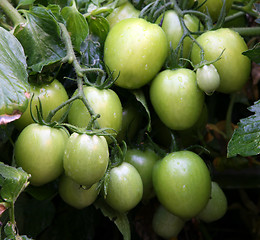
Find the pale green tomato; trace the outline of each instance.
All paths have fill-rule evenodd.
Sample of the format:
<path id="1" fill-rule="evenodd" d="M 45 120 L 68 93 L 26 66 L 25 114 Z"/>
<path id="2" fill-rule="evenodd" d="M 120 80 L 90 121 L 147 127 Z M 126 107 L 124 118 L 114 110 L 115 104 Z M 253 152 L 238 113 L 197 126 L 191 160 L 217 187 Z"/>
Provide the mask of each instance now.
<path id="1" fill-rule="evenodd" d="M 205 60 L 212 61 L 217 59 L 221 54 L 224 49 L 221 59 L 213 63 L 213 64 L 217 70 L 220 77 L 220 84 L 216 91 L 229 94 L 237 91 L 241 90 L 249 78 L 251 70 L 251 63 L 250 59 L 242 54 L 244 51 L 249 50 L 243 38 L 236 32 L 230 29 L 226 28 L 222 28 L 217 30 L 205 32 L 196 39 L 199 44 L 203 48 L 205 56 L 204 55 Z M 201 63 L 201 50 L 195 42 L 192 49 L 191 58 L 194 65 Z"/>
<path id="2" fill-rule="evenodd" d="M 155 233 L 159 236 L 165 239 L 171 239 L 177 237 L 180 232 L 183 228 L 185 224 L 185 221 L 171 213 L 161 205 L 159 205 L 154 214 L 152 222 L 152 226 Z"/>
<path id="3" fill-rule="evenodd" d="M 73 133 L 70 137 L 68 141 L 64 152 L 63 163 L 65 174 L 77 183 L 88 187 L 99 181 L 104 175 L 108 165 L 109 158 L 109 154 L 108 147 L 106 139 L 102 136 Z"/>
<path id="4" fill-rule="evenodd" d="M 182 68 L 175 70 L 165 70 L 159 73 L 153 81 L 152 81 L 150 89 L 150 98 L 154 109 L 157 114 L 163 123 L 168 127 L 173 130 L 182 130 L 187 129 L 191 127 L 195 124 L 199 117 L 201 113 L 204 103 L 204 93 L 198 87 L 196 81 L 196 74 L 191 70 Z"/>
<path id="5" fill-rule="evenodd" d="M 119 76 L 115 83 L 119 87 L 130 89 L 136 89 L 143 86 L 152 80 L 162 67 L 166 59 L 168 52 L 168 45 L 166 36 L 162 28 L 157 25 L 140 18 L 128 18 L 130 19 L 125 19 L 117 23 L 108 34 L 105 42 L 104 51 L 104 61 L 107 67 L 113 72 L 113 76 L 115 77 Z"/>
<path id="6" fill-rule="evenodd" d="M 161 22 L 163 17 L 162 28 L 166 34 L 169 43 L 169 47 L 171 45 L 174 50 L 176 49 L 183 34 L 183 28 L 181 24 L 180 20 L 177 14 L 174 10 L 168 10 L 159 17 L 156 21 L 157 25 Z M 187 27 L 191 32 L 195 32 L 200 31 L 204 28 L 203 27 L 201 23 L 197 17 L 192 15 L 188 14 L 184 15 L 184 22 Z M 189 58 L 192 46 L 192 41 L 187 35 L 184 39 L 183 44 L 183 48 L 182 57 L 187 58 Z M 196 38 L 197 34 L 192 36 Z"/>
<path id="7" fill-rule="evenodd" d="M 100 114 L 100 118 L 96 121 L 99 123 L 100 128 L 111 128 L 116 131 L 109 130 L 108 132 L 115 134 L 121 129 L 122 123 L 122 107 L 121 102 L 118 96 L 114 91 L 110 89 L 106 89 L 100 90 L 94 87 L 84 86 L 83 89 L 85 95 L 89 103 L 96 114 Z M 72 104 L 68 114 L 68 122 L 73 125 L 80 127 L 86 127 L 91 119 L 91 117 L 84 103 L 80 100 L 75 100 Z M 109 144 L 111 141 L 108 137 Z M 78 91 L 76 89 L 75 95 Z"/>
<path id="8" fill-rule="evenodd" d="M 60 179 L 58 188 L 60 197 L 62 198 L 64 202 L 65 202 L 71 206 L 78 209 L 82 209 L 90 205 L 95 201 L 97 197 L 99 192 L 97 188 L 98 184 L 98 183 L 93 184 L 90 188 L 84 188 L 84 186 L 79 185 L 70 178 L 65 175 L 63 175 Z"/>
<path id="9" fill-rule="evenodd" d="M 117 23 L 124 19 L 131 18 L 138 18 L 140 11 L 136 9 L 135 8 L 129 1 L 126 1 L 125 3 L 114 9 L 112 13 L 111 13 L 105 18 L 108 20 L 110 27 L 110 29 Z"/>
<path id="10" fill-rule="evenodd" d="M 205 222 L 211 222 L 216 221 L 223 217 L 225 214 L 227 210 L 227 200 L 225 195 L 223 191 L 216 182 L 212 182 L 211 192 L 211 196 L 207 204 L 203 210 L 199 213 L 197 217 Z"/>

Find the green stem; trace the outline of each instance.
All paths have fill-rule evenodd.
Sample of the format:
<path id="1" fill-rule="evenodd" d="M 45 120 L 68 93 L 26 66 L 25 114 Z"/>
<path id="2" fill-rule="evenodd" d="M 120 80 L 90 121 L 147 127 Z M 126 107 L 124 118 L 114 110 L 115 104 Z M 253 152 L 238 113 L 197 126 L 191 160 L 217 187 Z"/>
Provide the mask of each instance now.
<path id="1" fill-rule="evenodd" d="M 225 19 L 225 23 L 228 22 L 229 22 L 235 19 L 245 15 L 245 13 L 243 12 L 238 12 L 234 14 L 226 17 Z"/>
<path id="2" fill-rule="evenodd" d="M 17 9 L 14 8 L 8 0 L 0 0 L 0 9 L 1 7 L 6 14 L 11 20 L 15 26 L 23 23 L 26 23 L 26 21 L 20 14 L 17 10 Z"/>
<path id="3" fill-rule="evenodd" d="M 243 27 L 239 28 L 230 28 L 232 29 L 240 34 L 240 35 L 245 36 L 260 36 L 260 27 Z"/>
<path id="4" fill-rule="evenodd" d="M 233 133 L 232 124 L 232 115 L 233 107 L 235 102 L 236 94 L 234 93 L 235 94 L 231 94 L 231 97 L 227 112 L 226 117 L 226 135 L 227 139 L 230 139 L 231 138 Z"/>
<path id="5" fill-rule="evenodd" d="M 253 5 L 252 1 L 250 2 L 245 6 L 232 5 L 232 9 L 239 11 L 240 11 L 244 12 L 256 18 L 259 17 L 259 13 L 256 12 L 252 10 L 252 3 Z"/>
<path id="6" fill-rule="evenodd" d="M 14 203 L 13 201 L 10 205 L 9 211 L 9 215 L 10 221 L 14 226 L 15 224 L 15 216 L 14 207 Z"/>

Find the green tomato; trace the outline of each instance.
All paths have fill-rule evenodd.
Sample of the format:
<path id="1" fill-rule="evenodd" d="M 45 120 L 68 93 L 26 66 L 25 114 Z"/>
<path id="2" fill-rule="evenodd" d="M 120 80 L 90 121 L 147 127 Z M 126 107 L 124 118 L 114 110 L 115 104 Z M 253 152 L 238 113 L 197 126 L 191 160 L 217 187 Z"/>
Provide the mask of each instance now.
<path id="1" fill-rule="evenodd" d="M 63 163 L 65 174 L 78 184 L 83 185 L 88 187 L 99 181 L 104 175 L 108 165 L 109 158 L 109 154 L 108 147 L 106 139 L 102 136 L 92 135 L 73 133 L 70 137 L 68 141 L 64 152 Z"/>
<path id="2" fill-rule="evenodd" d="M 152 221 L 152 226 L 155 233 L 159 236 L 165 239 L 171 239 L 177 237 L 180 232 L 183 228 L 185 224 L 185 221 L 171 213 L 161 205 L 159 205 L 154 214 Z"/>
<path id="3" fill-rule="evenodd" d="M 144 150 L 144 151 L 137 149 L 128 149 L 125 156 L 125 161 L 129 163 L 134 166 L 140 175 L 143 183 L 143 199 L 146 200 L 152 197 L 153 195 L 152 171 L 155 163 L 159 158 L 159 157 L 153 150 L 149 149 Z"/>
<path id="4" fill-rule="evenodd" d="M 168 41 L 170 47 L 171 45 L 174 51 L 177 47 L 182 37 L 183 33 L 183 28 L 181 24 L 180 19 L 176 12 L 173 10 L 168 10 L 159 17 L 156 21 L 157 25 L 158 24 L 162 21 L 162 28 L 166 34 Z M 197 17 L 192 15 L 186 14 L 184 16 L 184 22 L 188 29 L 192 32 L 196 32 L 203 29 L 203 27 L 201 23 Z M 183 45 L 183 50 L 182 57 L 186 58 L 190 58 L 189 57 L 191 50 L 193 41 L 188 37 L 187 36 L 184 38 Z M 197 34 L 192 36 L 196 38 Z"/>
<path id="5" fill-rule="evenodd" d="M 166 36 L 163 30 L 158 25 L 150 23 L 143 19 L 139 18 L 129 18 L 121 21 L 114 26 L 108 34 L 105 42 L 104 51 L 104 61 L 108 68 L 113 72 L 113 76 L 118 78 L 115 83 L 119 87 L 130 89 L 136 89 L 143 86 L 152 80 L 162 67 L 166 59 L 168 52 L 168 45 Z"/>
<path id="6" fill-rule="evenodd" d="M 196 73 L 196 77 L 197 83 L 200 89 L 206 93 L 208 95 L 212 95 L 217 88 L 219 87 L 220 83 L 220 78 L 216 68 L 215 68 L 213 64 L 209 64 L 211 65 L 205 65 L 202 67 L 197 69 Z"/>
<path id="7" fill-rule="evenodd" d="M 96 199 L 98 195 L 99 192 L 97 188 L 98 184 L 98 183 L 93 184 L 90 188 L 86 189 L 84 188 L 80 185 L 75 182 L 70 178 L 65 175 L 64 175 L 60 178 L 58 188 L 60 197 L 62 198 L 64 202 L 73 207 L 78 209 L 82 209 L 86 207 L 91 205 Z"/>
<path id="8" fill-rule="evenodd" d="M 122 212 L 126 212 L 132 209 L 141 201 L 143 193 L 143 187 L 142 180 L 137 170 L 130 163 L 124 162 L 118 166 L 113 168 L 110 172 L 110 176 L 109 181 L 107 188 L 107 194 L 104 200 L 115 210 Z"/>
<path id="9" fill-rule="evenodd" d="M 46 126 L 33 123 L 24 128 L 18 137 L 15 143 L 14 154 L 15 160 L 17 165 L 23 168 L 23 170 L 30 174 L 31 174 L 30 183 L 35 186 L 40 186 L 50 182 L 54 180 L 62 174 L 63 170 L 63 156 L 68 137 L 67 133 L 63 129 L 53 128 Z"/>
<path id="10" fill-rule="evenodd" d="M 194 72 L 188 69 L 179 69 L 175 70 L 165 70 L 159 73 L 156 77 L 152 82 L 150 88 L 150 97 L 152 105 L 155 111 L 161 120 L 165 125 L 171 129 L 176 130 L 183 130 L 189 128 L 195 124 L 199 117 L 201 113 L 203 107 L 204 101 L 204 94 L 198 87 L 196 83 L 196 76 Z"/>
<path id="11" fill-rule="evenodd" d="M 202 3 L 203 5 L 197 9 L 202 12 L 207 13 L 207 11 L 208 11 L 214 23 L 215 22 L 217 21 L 221 11 L 221 9 L 223 5 L 223 1 L 221 0 L 206 0 L 208 1 L 200 0 L 195 0 L 198 2 L 198 6 L 200 6 Z M 225 4 L 226 15 L 228 13 L 232 5 L 233 1 L 234 0 L 226 0 L 225 2 L 226 6 Z"/>
<path id="12" fill-rule="evenodd" d="M 129 1 L 127 1 L 121 5 L 113 10 L 106 18 L 108 20 L 110 27 L 110 29 L 117 23 L 124 19 L 133 18 L 138 18 L 140 13 L 140 11 L 136 9 L 135 8 Z"/>
<path id="13" fill-rule="evenodd" d="M 196 39 L 204 51 L 204 58 L 209 61 L 216 60 L 221 54 L 224 49 L 221 59 L 213 63 L 213 64 L 217 70 L 220 77 L 220 84 L 216 91 L 224 93 L 232 93 L 241 90 L 249 78 L 251 70 L 251 63 L 250 59 L 241 53 L 249 49 L 248 48 L 243 38 L 236 32 L 230 29 L 226 28 L 222 28 L 214 31 L 210 31 L 206 32 L 201 35 Z M 192 50 L 191 59 L 194 64 L 197 64 L 201 62 L 201 50 L 196 43 L 194 44 Z"/>
<path id="14" fill-rule="evenodd" d="M 122 107 L 121 102 L 118 96 L 114 91 L 110 89 L 106 89 L 100 90 L 94 87 L 84 86 L 83 89 L 85 96 L 95 113 L 96 114 L 100 114 L 100 119 L 99 117 L 97 121 L 101 128 L 111 128 L 116 131 L 107 131 L 110 133 L 114 134 L 120 130 L 122 125 Z M 84 103 L 80 100 L 75 100 L 71 105 L 68 115 L 68 122 L 73 125 L 84 128 L 86 127 L 91 119 L 91 117 Z M 73 95 L 77 94 L 78 90 L 77 89 Z M 111 141 L 108 137 L 109 144 Z"/>
<path id="15" fill-rule="evenodd" d="M 223 191 L 216 182 L 212 182 L 211 192 L 211 196 L 207 204 L 203 210 L 199 213 L 197 217 L 205 222 L 211 222 L 216 221 L 223 217 L 225 214 L 227 210 L 227 200 L 225 195 Z"/>
<path id="16" fill-rule="evenodd" d="M 190 151 L 177 151 L 169 154 L 155 164 L 153 174 L 153 183 L 156 195 L 161 204 L 171 213 L 185 220 L 195 217 L 206 205 L 210 197 L 211 189 L 211 180 L 209 171 L 203 160 L 196 154 Z"/>
<path id="17" fill-rule="evenodd" d="M 37 114 L 36 107 L 34 106 L 38 105 L 39 107 L 38 97 L 41 101 L 43 112 L 43 117 L 46 121 L 46 119 L 50 111 L 54 109 L 60 105 L 67 100 L 68 100 L 68 96 L 66 91 L 64 87 L 59 81 L 55 79 L 50 83 L 44 83 L 40 85 L 30 84 L 30 95 L 31 93 L 30 100 L 31 100 L 33 93 L 34 95 L 32 103 L 32 111 L 34 116 L 37 120 Z M 30 110 L 30 104 L 28 104 L 28 106 L 26 110 L 19 119 L 15 121 L 15 125 L 17 129 L 21 130 L 28 125 L 35 122 L 33 120 L 31 117 Z M 54 116 L 53 115 L 52 121 L 59 121 L 68 109 L 68 106 L 61 108 Z"/>

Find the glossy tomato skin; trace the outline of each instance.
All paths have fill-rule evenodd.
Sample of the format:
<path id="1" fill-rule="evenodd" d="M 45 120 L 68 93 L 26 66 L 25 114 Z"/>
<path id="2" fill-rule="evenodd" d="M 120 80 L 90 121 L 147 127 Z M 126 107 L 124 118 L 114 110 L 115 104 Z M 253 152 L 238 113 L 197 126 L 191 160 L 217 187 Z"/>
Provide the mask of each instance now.
<path id="1" fill-rule="evenodd" d="M 204 50 L 205 54 L 205 60 L 212 61 L 218 58 L 223 50 L 224 50 L 220 60 L 214 63 L 213 64 L 217 70 L 219 74 L 220 78 L 220 84 L 216 91 L 228 94 L 234 92 L 241 90 L 249 78 L 251 69 L 251 62 L 248 57 L 245 56 L 241 53 L 249 49 L 248 48 L 243 38 L 236 32 L 230 29 L 226 28 L 222 28 L 217 30 L 205 32 L 196 39 L 201 46 Z M 194 64 L 197 64 L 201 62 L 200 49 L 195 43 L 192 48 L 191 59 Z"/>
<path id="2" fill-rule="evenodd" d="M 100 118 L 97 120 L 101 128 L 112 128 L 118 132 L 121 128 L 122 124 L 122 107 L 121 102 L 118 96 L 114 91 L 110 89 L 106 89 L 100 90 L 94 87 L 84 86 L 83 89 L 85 95 L 89 103 L 96 114 L 100 114 Z M 68 122 L 73 125 L 80 127 L 86 127 L 91 119 L 91 117 L 86 107 L 81 100 L 75 100 L 72 104 L 68 114 Z M 111 133 L 115 133 L 115 131 L 111 131 Z M 77 94 L 77 91 L 73 94 Z"/>
<path id="3" fill-rule="evenodd" d="M 121 163 L 123 164 L 113 168 L 110 173 L 109 183 L 107 189 L 107 194 L 105 200 L 112 208 L 120 212 L 127 212 L 132 209 L 141 201 L 143 193 L 143 187 L 142 180 L 137 170 L 130 164 L 126 162 Z"/>
<path id="4" fill-rule="evenodd" d="M 59 81 L 55 79 L 50 83 L 45 83 L 38 85 L 32 84 L 31 82 L 30 87 L 30 100 L 31 100 L 33 93 L 34 95 L 32 103 L 32 108 L 33 114 L 37 119 L 37 114 L 35 106 L 39 106 L 38 97 L 40 98 L 42 106 L 43 112 L 43 117 L 45 120 L 50 111 L 54 109 L 67 100 L 68 100 L 68 95 L 64 87 Z M 18 129 L 21 130 L 26 126 L 32 123 L 34 123 L 33 119 L 31 118 L 30 109 L 30 104 L 28 104 L 28 106 L 26 110 L 19 119 L 15 121 L 15 124 Z M 56 113 L 52 119 L 52 121 L 59 121 L 68 108 L 68 106 L 61 108 L 57 113 Z"/>
<path id="5" fill-rule="evenodd" d="M 211 196 L 207 204 L 203 210 L 199 213 L 197 217 L 205 222 L 211 222 L 216 221 L 223 217 L 225 214 L 227 210 L 227 199 L 224 192 L 216 182 L 212 182 L 211 192 Z"/>
<path id="6" fill-rule="evenodd" d="M 18 166 L 22 167 L 25 171 L 31 174 L 30 183 L 35 186 L 40 186 L 50 182 L 54 180 L 62 174 L 63 170 L 63 156 L 68 137 L 67 133 L 63 130 L 37 124 L 33 123 L 24 128 L 20 134 L 15 144 L 15 148 L 14 152 L 15 160 Z"/>
<path id="7" fill-rule="evenodd" d="M 214 23 L 215 22 L 217 21 L 221 11 L 221 9 L 223 5 L 223 1 L 221 0 L 208 0 L 205 2 L 202 0 L 197 0 L 198 4 L 198 6 L 202 4 L 203 2 L 203 4 L 198 10 L 202 12 L 207 13 L 207 9 L 208 10 L 211 17 Z M 226 0 L 225 2 L 226 6 L 225 4 L 226 13 L 228 13 L 232 5 L 233 1 L 234 0 Z"/>
<path id="8" fill-rule="evenodd" d="M 136 149 L 128 149 L 126 153 L 125 160 L 127 162 L 134 166 L 140 175 L 143 183 L 143 199 L 146 200 L 152 197 L 153 195 L 153 191 L 152 174 L 153 168 L 156 161 L 159 160 L 159 157 L 153 150 L 149 149 L 144 150 Z"/>
<path id="9" fill-rule="evenodd" d="M 195 124 L 199 117 L 201 113 L 203 107 L 204 101 L 204 93 L 198 87 L 196 83 L 196 76 L 194 72 L 188 69 L 181 68 L 183 69 L 171 70 L 165 70 L 159 73 L 156 77 L 152 82 L 150 88 L 150 97 L 152 105 L 155 111 L 163 123 L 168 127 L 173 130 L 183 130 L 189 128 Z"/>
<path id="10" fill-rule="evenodd" d="M 168 10 L 157 19 L 156 22 L 158 24 L 162 21 L 162 28 L 166 34 L 168 41 L 168 45 L 170 46 L 171 45 L 174 50 L 176 49 L 183 34 L 183 28 L 181 24 L 180 20 L 177 14 L 174 10 Z M 196 16 L 185 14 L 184 17 L 184 22 L 188 29 L 192 32 L 194 32 L 201 31 L 203 28 L 202 24 Z M 183 53 L 182 57 L 187 58 L 189 58 L 192 46 L 192 41 L 189 37 L 185 37 L 183 43 Z M 196 38 L 196 34 L 192 36 Z"/>
<path id="11" fill-rule="evenodd" d="M 167 155 L 161 160 L 158 161 L 155 165 L 153 173 L 153 183 L 157 198 L 168 211 L 184 220 L 190 219 L 198 214 L 206 205 L 210 197 L 211 191 L 211 182 L 209 170 L 203 160 L 196 154 L 190 151 L 184 151 L 173 152 Z"/>
<path id="12" fill-rule="evenodd" d="M 152 226 L 155 233 L 159 236 L 165 239 L 171 239 L 177 237 L 180 232 L 183 228 L 185 224 L 185 221 L 171 213 L 161 205 L 159 205 L 154 214 L 152 222 Z"/>
<path id="13" fill-rule="evenodd" d="M 120 74 L 115 84 L 120 87 L 130 89 L 136 89 L 142 87 L 153 79 L 155 75 L 159 72 L 165 61 L 168 53 L 168 45 L 166 36 L 163 30 L 156 24 L 150 23 L 143 19 L 139 18 L 128 18 L 130 19 L 125 19 L 117 23 L 108 34 L 105 42 L 104 51 L 104 61 L 110 71 L 114 71 L 113 76 L 116 77 Z"/>
<path id="14" fill-rule="evenodd" d="M 78 209 L 82 209 L 86 207 L 91 205 L 96 199 L 98 195 L 99 192 L 97 188 L 98 184 L 98 183 L 93 184 L 90 188 L 86 189 L 84 188 L 80 185 L 74 182 L 72 179 L 65 175 L 61 175 L 63 176 L 59 179 L 58 191 L 59 189 L 59 194 L 63 201 L 67 203 L 69 205 L 73 207 Z"/>
<path id="15" fill-rule="evenodd" d="M 106 140 L 103 136 L 99 136 L 95 135 L 91 136 L 86 134 L 73 133 L 68 140 L 66 147 L 64 152 L 63 163 L 65 174 L 78 184 L 83 185 L 89 187 L 100 180 L 103 176 L 106 170 L 108 165 L 109 157 L 108 146 Z"/>
<path id="16" fill-rule="evenodd" d="M 106 18 L 108 20 L 110 27 L 110 29 L 117 23 L 124 19 L 131 18 L 138 18 L 140 11 L 135 8 L 129 1 L 127 1 L 121 5 L 113 10 L 113 12 L 109 14 Z"/>

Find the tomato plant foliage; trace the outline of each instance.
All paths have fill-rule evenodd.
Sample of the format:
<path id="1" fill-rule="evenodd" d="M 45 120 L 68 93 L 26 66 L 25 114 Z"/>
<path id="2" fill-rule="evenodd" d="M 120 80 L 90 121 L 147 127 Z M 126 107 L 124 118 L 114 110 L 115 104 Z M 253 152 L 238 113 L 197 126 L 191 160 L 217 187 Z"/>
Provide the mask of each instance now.
<path id="1" fill-rule="evenodd" d="M 129 240 L 171 238 L 182 240 L 223 239 L 259 239 L 259 182 L 260 125 L 259 78 L 259 34 L 259 4 L 254 0 L 245 1 L 219 0 L 198 1 L 176 0 L 86 0 L 0 0 L 0 223 L 0 239 L 69 239 L 120 239 Z M 222 198 L 214 192 L 215 185 Z"/>

